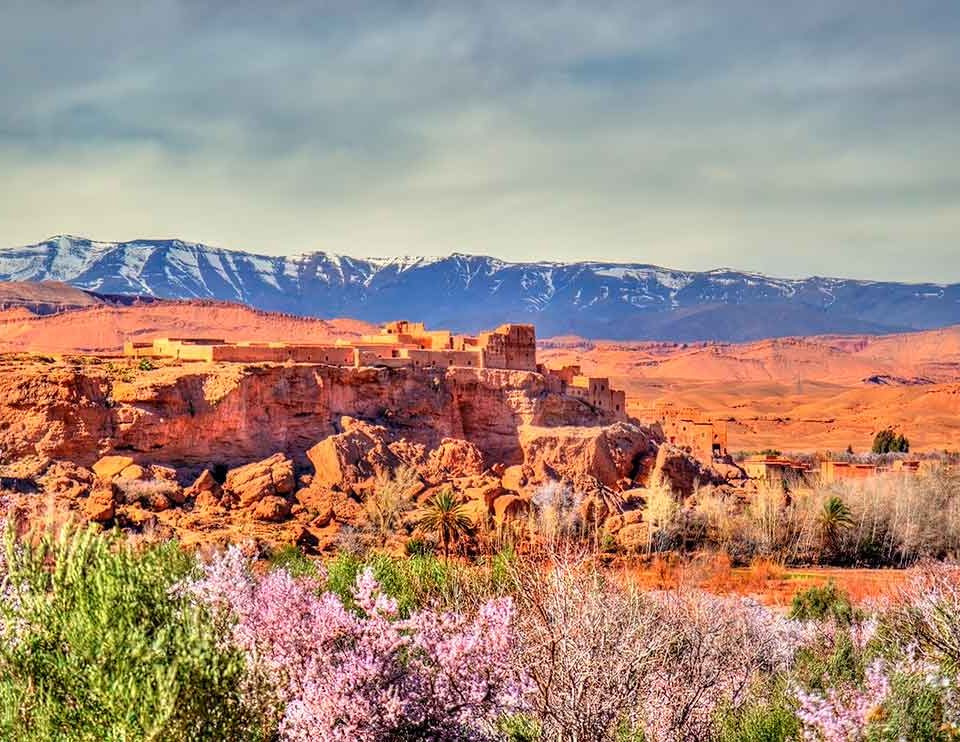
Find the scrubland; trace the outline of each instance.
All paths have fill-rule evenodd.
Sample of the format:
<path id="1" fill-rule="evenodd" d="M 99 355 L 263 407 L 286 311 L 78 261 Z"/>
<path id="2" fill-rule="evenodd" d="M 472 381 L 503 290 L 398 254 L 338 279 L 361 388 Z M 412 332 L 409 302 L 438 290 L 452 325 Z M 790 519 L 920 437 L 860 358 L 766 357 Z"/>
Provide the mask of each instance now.
<path id="1" fill-rule="evenodd" d="M 449 559 L 428 539 L 409 542 L 406 555 L 390 554 L 377 546 L 392 518 L 377 519 L 376 532 L 354 534 L 327 560 L 309 558 L 293 546 L 268 552 L 253 544 L 188 553 L 173 542 L 158 543 L 60 524 L 27 531 L 9 523 L 0 573 L 0 738 L 9 739 L 517 740 L 948 740 L 960 734 L 960 569 L 951 565 L 960 535 L 956 481 L 947 475 L 908 479 L 879 479 L 854 487 L 788 494 L 770 489 L 739 505 L 703 490 L 683 504 L 654 492 L 644 507 L 649 538 L 630 554 L 611 554 L 604 538 L 580 518 L 576 495 L 559 487 L 540 494 L 531 520 L 480 541 L 486 546 L 467 555 L 452 530 Z M 790 562 L 908 566 L 868 599 L 848 593 L 842 581 L 800 582 L 785 606 L 765 604 L 764 587 L 797 570 Z M 382 497 L 381 509 L 389 515 L 396 504 Z"/>

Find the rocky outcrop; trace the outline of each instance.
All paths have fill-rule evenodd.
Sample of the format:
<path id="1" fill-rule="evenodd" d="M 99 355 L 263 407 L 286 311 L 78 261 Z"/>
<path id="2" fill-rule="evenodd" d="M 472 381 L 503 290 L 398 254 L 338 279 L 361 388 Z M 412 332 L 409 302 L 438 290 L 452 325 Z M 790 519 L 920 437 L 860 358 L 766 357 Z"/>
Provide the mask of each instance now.
<path id="1" fill-rule="evenodd" d="M 228 472 L 223 486 L 222 500 L 237 508 L 246 509 L 254 507 L 267 498 L 282 498 L 293 493 L 295 486 L 294 466 L 292 461 L 282 453 L 277 453 L 269 458 L 239 467 Z"/>
<path id="2" fill-rule="evenodd" d="M 109 363 L 43 363 L 5 360 L 0 378 L 0 448 L 10 456 L 41 455 L 89 466 L 105 455 L 123 456 L 138 464 L 157 463 L 198 472 L 217 464 L 236 467 L 280 451 L 291 457 L 298 466 L 308 466 L 306 451 L 328 436 L 343 433 L 339 422 L 345 416 L 401 432 L 396 438 L 434 450 L 446 439 L 469 441 L 484 462 L 521 463 L 523 455 L 517 430 L 522 426 L 595 425 L 606 421 L 602 414 L 579 400 L 550 392 L 542 375 L 530 372 L 462 368 L 428 371 L 415 369 L 345 368 L 318 365 L 224 364 L 167 365 L 156 369 L 118 368 Z M 441 451 L 434 464 L 441 469 L 452 463 Z"/>
<path id="3" fill-rule="evenodd" d="M 385 427 L 370 424 L 344 416 L 339 423 L 342 432 L 326 437 L 307 451 L 307 456 L 314 468 L 312 487 L 341 489 L 370 480 L 387 477 L 401 465 L 401 461 L 388 445 L 390 435 Z"/>
<path id="4" fill-rule="evenodd" d="M 665 444 L 652 429 L 630 422 L 613 422 L 581 401 L 553 393 L 536 373 L 457 368 L 427 372 L 410 369 L 351 369 L 309 365 L 169 365 L 149 372 L 89 363 L 41 369 L 22 363 L 0 379 L 0 445 L 19 462 L 17 478 L 60 500 L 87 520 L 134 529 L 174 533 L 186 544 L 254 538 L 324 549 L 352 533 L 376 531 L 369 498 L 384 486 L 399 487 L 404 507 L 398 528 L 406 534 L 415 533 L 414 508 L 439 489 L 451 489 L 478 527 L 504 528 L 542 506 L 541 488 L 557 482 L 557 491 L 572 492 L 580 520 L 607 526 L 607 534 L 632 548 L 646 531 L 640 515 L 647 487 L 663 479 L 681 496 L 740 471 L 721 464 L 708 466 Z M 384 536 L 388 548 L 402 548 L 402 543 Z M 51 461 L 54 455 L 79 462 Z"/>
<path id="5" fill-rule="evenodd" d="M 512 489 L 534 486 L 550 481 L 564 481 L 580 489 L 621 488 L 621 483 L 643 478 L 657 449 L 658 443 L 647 429 L 632 423 L 619 422 L 605 427 L 567 427 L 549 428 L 528 425 L 520 430 L 523 459 L 523 470 L 508 469 L 509 476 L 505 473 L 505 487 Z"/>

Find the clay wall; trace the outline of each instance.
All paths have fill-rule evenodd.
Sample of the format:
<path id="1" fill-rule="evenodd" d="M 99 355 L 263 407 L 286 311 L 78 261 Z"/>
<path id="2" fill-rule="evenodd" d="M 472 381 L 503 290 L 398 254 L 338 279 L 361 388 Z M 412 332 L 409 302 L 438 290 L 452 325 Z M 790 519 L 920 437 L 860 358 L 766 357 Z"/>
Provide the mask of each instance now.
<path id="1" fill-rule="evenodd" d="M 838 481 L 861 480 L 868 478 L 877 474 L 879 470 L 877 466 L 872 464 L 861 464 L 838 461 L 823 461 L 821 464 L 821 481 L 824 483 L 830 483 Z"/>
<path id="2" fill-rule="evenodd" d="M 478 343 L 483 353 L 483 367 L 532 371 L 536 371 L 536 346 L 535 331 L 533 325 L 502 325 L 494 331 L 480 334 Z"/>

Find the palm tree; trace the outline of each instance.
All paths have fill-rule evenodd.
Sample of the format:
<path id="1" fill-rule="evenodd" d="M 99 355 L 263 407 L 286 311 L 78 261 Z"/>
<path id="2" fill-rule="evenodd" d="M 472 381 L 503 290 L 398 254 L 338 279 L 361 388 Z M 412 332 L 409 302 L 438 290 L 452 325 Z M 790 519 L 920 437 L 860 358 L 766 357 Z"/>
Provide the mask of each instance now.
<path id="1" fill-rule="evenodd" d="M 837 550 L 841 531 L 849 529 L 854 523 L 851 511 L 839 496 L 834 495 L 825 501 L 820 516 L 820 524 L 824 539 L 833 551 Z"/>
<path id="2" fill-rule="evenodd" d="M 432 531 L 440 538 L 443 550 L 444 560 L 448 559 L 450 544 L 464 535 L 469 534 L 472 530 L 471 522 L 465 511 L 464 506 L 457 502 L 451 490 L 442 490 L 433 496 L 419 512 L 419 526 Z"/>

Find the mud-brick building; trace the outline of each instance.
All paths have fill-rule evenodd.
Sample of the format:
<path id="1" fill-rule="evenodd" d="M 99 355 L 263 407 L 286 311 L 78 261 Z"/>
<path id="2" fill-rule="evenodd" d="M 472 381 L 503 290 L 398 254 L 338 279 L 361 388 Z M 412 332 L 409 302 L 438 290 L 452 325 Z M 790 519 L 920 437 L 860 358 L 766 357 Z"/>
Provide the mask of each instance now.
<path id="1" fill-rule="evenodd" d="M 575 397 L 594 407 L 608 412 L 618 419 L 626 419 L 626 393 L 612 388 L 608 377 L 592 377 L 583 375 L 580 365 L 568 365 L 555 370 L 540 364 L 536 370 L 544 376 L 550 391 Z"/>
<path id="2" fill-rule="evenodd" d="M 780 456 L 770 455 L 755 455 L 747 458 L 743 461 L 742 465 L 749 478 L 766 482 L 770 484 L 782 484 L 789 487 L 797 486 L 809 483 L 810 469 L 800 463 Z"/>
<path id="3" fill-rule="evenodd" d="M 536 340 L 533 326 L 507 324 L 478 336 L 456 335 L 447 330 L 429 331 L 420 323 L 398 321 L 385 324 L 379 334 L 365 335 L 355 342 L 340 340 L 330 344 L 306 344 L 250 341 L 230 342 L 217 338 L 158 338 L 147 341 L 127 341 L 124 346 L 124 354 L 134 357 L 170 358 L 185 361 L 220 362 L 273 362 L 322 363 L 345 366 L 374 366 L 432 368 L 459 366 L 480 368 L 536 371 Z"/>
<path id="4" fill-rule="evenodd" d="M 820 475 L 821 483 L 828 484 L 840 481 L 860 481 L 874 476 L 879 473 L 879 468 L 876 464 L 868 463 L 859 463 L 844 461 L 825 460 L 821 462 Z"/>
<path id="5" fill-rule="evenodd" d="M 667 442 L 688 450 L 698 458 L 705 460 L 725 457 L 728 453 L 728 430 L 726 421 L 711 419 L 695 408 L 678 406 L 668 403 L 661 403 L 651 407 L 638 410 L 636 414 L 642 420 L 651 424 L 659 425 Z"/>

